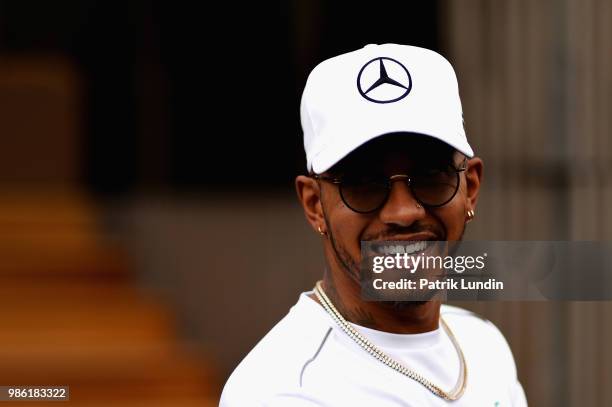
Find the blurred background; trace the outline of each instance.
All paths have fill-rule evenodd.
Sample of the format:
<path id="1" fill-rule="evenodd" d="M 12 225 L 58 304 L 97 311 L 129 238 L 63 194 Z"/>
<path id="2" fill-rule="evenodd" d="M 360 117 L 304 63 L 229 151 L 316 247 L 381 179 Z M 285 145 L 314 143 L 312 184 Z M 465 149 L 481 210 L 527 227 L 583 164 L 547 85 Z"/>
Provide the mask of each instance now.
<path id="1" fill-rule="evenodd" d="M 467 239 L 516 240 L 611 240 L 612 229 L 612 3 L 605 0 L 447 0 L 412 2 L 376 2 L 305 0 L 230 3 L 208 2 L 199 7 L 184 2 L 20 1 L 1 0 L 0 5 L 0 261 L 0 385 L 70 385 L 73 405 L 177 406 L 216 405 L 223 383 L 240 360 L 320 276 L 324 266 L 319 239 L 306 224 L 293 192 L 293 177 L 305 171 L 298 103 L 308 72 L 323 59 L 373 43 L 395 42 L 422 46 L 442 52 L 454 65 L 458 74 L 468 137 L 485 164 L 484 191 Z M 608 302 L 457 303 L 480 313 L 498 325 L 509 340 L 531 406 L 612 406 L 612 306 Z"/>

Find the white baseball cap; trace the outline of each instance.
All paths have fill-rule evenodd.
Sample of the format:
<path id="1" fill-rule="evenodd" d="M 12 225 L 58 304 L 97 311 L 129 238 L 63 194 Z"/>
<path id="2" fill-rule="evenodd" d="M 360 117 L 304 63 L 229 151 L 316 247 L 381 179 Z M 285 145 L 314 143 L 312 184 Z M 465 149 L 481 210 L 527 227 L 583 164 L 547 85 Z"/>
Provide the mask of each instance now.
<path id="1" fill-rule="evenodd" d="M 304 135 L 304 144 L 307 160 L 307 170 L 319 174 L 327 170 L 361 145 L 377 137 L 392 133 L 417 133 L 433 137 L 444 142 L 469 157 L 475 155 L 466 138 L 456 75 L 450 63 L 437 52 L 418 47 L 394 44 L 369 45 L 361 49 L 328 59 L 316 66 L 309 75 L 301 100 L 301 122 Z"/>

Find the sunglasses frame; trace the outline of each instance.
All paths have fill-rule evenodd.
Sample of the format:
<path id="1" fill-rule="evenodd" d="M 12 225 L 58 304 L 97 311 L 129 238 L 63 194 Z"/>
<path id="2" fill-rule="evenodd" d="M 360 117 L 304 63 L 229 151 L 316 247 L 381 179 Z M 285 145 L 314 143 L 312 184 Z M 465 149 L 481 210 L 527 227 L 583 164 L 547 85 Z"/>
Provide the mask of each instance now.
<path id="1" fill-rule="evenodd" d="M 449 199 L 448 199 L 442 203 L 433 205 L 425 203 L 419 199 L 413 188 L 412 178 L 406 174 L 395 174 L 385 178 L 386 193 L 380 204 L 373 209 L 365 211 L 358 210 L 352 207 L 345 198 L 342 187 L 343 178 L 337 177 L 329 177 L 317 174 L 311 174 L 310 176 L 315 179 L 329 182 L 338 186 L 339 192 L 342 200 L 347 207 L 356 213 L 367 214 L 375 212 L 384 206 L 389 198 L 393 181 L 405 180 L 406 181 L 415 200 L 424 207 L 431 208 L 436 208 L 441 207 L 449 203 L 456 195 L 459 189 L 460 183 L 460 176 L 459 174 L 467 169 L 467 158 L 464 159 L 458 168 L 451 165 L 448 165 L 454 173 L 457 179 L 455 189 Z"/>

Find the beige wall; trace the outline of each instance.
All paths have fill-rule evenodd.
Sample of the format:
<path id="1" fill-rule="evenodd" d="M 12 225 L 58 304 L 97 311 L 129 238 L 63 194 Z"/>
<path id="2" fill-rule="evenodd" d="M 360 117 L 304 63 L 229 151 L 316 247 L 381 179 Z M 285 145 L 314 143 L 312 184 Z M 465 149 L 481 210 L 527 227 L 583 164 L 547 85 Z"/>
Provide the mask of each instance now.
<path id="1" fill-rule="evenodd" d="M 323 260 L 318 237 L 307 225 L 301 210 L 292 193 L 269 195 L 254 194 L 232 195 L 217 193 L 205 196 L 184 198 L 147 197 L 108 208 L 107 225 L 115 225 L 113 238 L 118 239 L 133 253 L 142 283 L 160 293 L 174 306 L 182 320 L 185 333 L 200 340 L 224 373 L 228 374 L 246 354 L 290 308 L 297 300 L 299 293 L 312 288 L 323 272 Z"/>
<path id="2" fill-rule="evenodd" d="M 612 2 L 600 0 L 516 0 L 500 1 L 478 0 L 442 0 L 441 4 L 442 36 L 447 54 L 457 69 L 469 137 L 486 164 L 484 191 L 470 237 L 476 239 L 610 240 L 612 235 L 612 123 Z M 477 304 L 472 306 L 497 323 L 506 334 L 515 352 L 520 374 L 532 405 L 544 406 L 579 405 L 612 405 L 612 354 L 608 345 L 612 340 L 612 303 L 573 303 L 513 303 Z"/>

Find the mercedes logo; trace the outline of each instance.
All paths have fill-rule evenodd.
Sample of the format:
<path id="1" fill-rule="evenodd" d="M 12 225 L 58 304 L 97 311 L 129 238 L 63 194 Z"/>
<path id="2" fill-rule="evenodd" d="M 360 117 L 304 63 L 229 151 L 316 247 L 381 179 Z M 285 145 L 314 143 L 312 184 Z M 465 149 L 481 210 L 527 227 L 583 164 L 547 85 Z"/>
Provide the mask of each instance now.
<path id="1" fill-rule="evenodd" d="M 398 101 L 402 99 L 408 95 L 412 86 L 411 76 L 406 67 L 396 60 L 386 57 L 378 57 L 367 62 L 360 70 L 357 79 L 357 85 L 359 93 L 366 99 L 372 102 L 379 103 L 390 103 Z"/>

